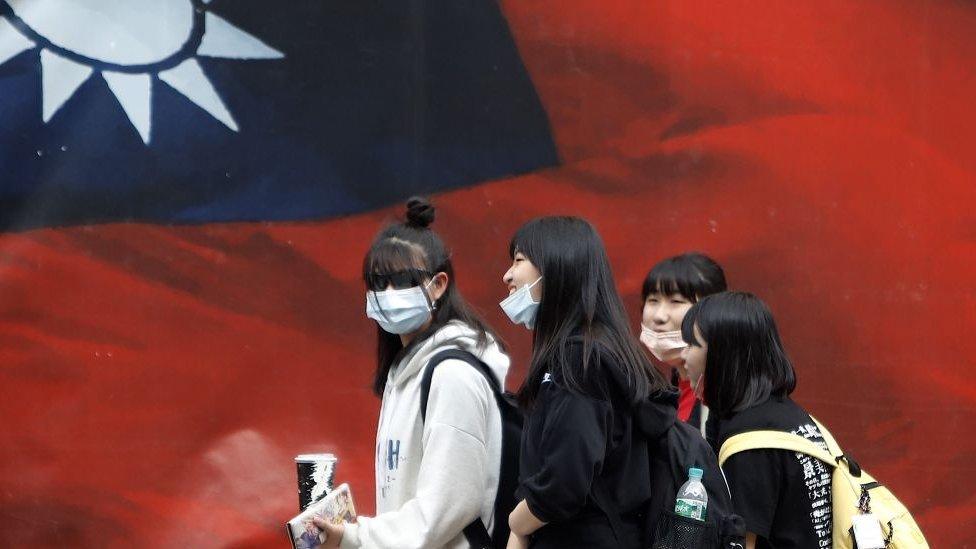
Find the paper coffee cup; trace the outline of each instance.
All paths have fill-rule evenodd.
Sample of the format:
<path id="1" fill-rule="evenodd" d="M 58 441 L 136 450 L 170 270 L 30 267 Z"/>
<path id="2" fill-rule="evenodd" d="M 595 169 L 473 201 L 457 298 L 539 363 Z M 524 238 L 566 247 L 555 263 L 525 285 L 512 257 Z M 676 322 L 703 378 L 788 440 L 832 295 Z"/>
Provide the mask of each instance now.
<path id="1" fill-rule="evenodd" d="M 299 505 L 299 511 L 303 511 L 310 505 L 320 500 L 334 489 L 335 467 L 338 460 L 334 454 L 328 453 L 321 454 L 302 454 L 294 457 L 297 467 L 297 474 Z"/>

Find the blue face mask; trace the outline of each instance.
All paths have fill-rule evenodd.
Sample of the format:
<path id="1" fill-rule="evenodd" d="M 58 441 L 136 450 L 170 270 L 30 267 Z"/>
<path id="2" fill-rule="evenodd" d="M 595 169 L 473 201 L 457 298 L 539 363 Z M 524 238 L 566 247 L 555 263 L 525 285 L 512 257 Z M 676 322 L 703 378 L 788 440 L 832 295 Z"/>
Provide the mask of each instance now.
<path id="1" fill-rule="evenodd" d="M 539 277 L 534 283 L 525 285 L 514 292 L 501 302 L 500 306 L 513 323 L 525 325 L 530 330 L 534 328 L 535 320 L 538 312 L 539 302 L 534 301 L 531 295 L 530 291 L 543 277 Z"/>
<path id="2" fill-rule="evenodd" d="M 377 322 L 383 330 L 393 334 L 407 334 L 419 330 L 432 316 L 433 307 L 425 291 L 426 287 L 415 286 L 407 289 L 396 289 L 380 291 L 368 291 L 366 297 L 366 315 Z"/>

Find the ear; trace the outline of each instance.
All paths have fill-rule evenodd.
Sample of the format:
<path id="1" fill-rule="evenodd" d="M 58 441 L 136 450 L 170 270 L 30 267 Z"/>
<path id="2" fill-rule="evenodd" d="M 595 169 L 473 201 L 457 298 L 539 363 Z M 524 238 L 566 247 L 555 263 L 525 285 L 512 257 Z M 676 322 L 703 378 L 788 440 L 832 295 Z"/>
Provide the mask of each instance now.
<path id="1" fill-rule="evenodd" d="M 439 272 L 432 278 L 428 287 L 429 295 L 432 301 L 437 302 L 446 291 L 449 283 L 449 276 L 443 272 Z"/>

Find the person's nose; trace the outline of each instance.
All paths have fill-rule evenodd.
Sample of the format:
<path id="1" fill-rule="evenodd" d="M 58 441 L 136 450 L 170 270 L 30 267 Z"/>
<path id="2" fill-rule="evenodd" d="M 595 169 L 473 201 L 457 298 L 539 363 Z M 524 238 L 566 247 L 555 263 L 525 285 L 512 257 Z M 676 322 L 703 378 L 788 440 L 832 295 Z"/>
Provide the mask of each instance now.
<path id="1" fill-rule="evenodd" d="M 668 309 L 665 305 L 656 305 L 652 310 L 652 319 L 655 324 L 663 324 L 667 323 L 670 317 Z"/>
<path id="2" fill-rule="evenodd" d="M 511 267 L 504 273 L 502 281 L 506 286 L 511 284 L 514 278 L 514 267 L 515 266 Z"/>

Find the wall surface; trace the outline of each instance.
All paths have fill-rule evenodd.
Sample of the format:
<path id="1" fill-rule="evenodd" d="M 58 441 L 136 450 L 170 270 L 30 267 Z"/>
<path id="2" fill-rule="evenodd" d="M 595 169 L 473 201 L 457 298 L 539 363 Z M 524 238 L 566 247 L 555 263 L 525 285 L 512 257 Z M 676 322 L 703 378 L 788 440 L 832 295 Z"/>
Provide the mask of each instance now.
<path id="1" fill-rule="evenodd" d="M 651 264 L 686 250 L 704 251 L 724 265 L 731 287 L 760 294 L 772 307 L 799 375 L 796 399 L 829 426 L 850 454 L 904 499 L 935 548 L 972 546 L 976 512 L 976 384 L 969 375 L 976 351 L 976 216 L 976 68 L 976 4 L 946 0 L 794 1 L 502 0 L 491 40 L 454 25 L 435 2 L 412 2 L 415 11 L 390 17 L 433 27 L 404 39 L 423 51 L 387 65 L 409 64 L 406 81 L 358 83 L 330 96 L 329 73 L 310 71 L 306 88 L 343 107 L 368 128 L 346 127 L 321 112 L 310 119 L 325 132 L 355 135 L 357 151 L 376 142 L 385 156 L 362 155 L 355 161 L 377 181 L 375 187 L 350 175 L 357 166 L 317 162 L 353 154 L 329 138 L 299 153 L 287 146 L 234 176 L 249 182 L 244 193 L 229 197 L 208 190 L 170 212 L 136 205 L 132 193 L 101 202 L 95 174 L 80 194 L 20 192 L 72 183 L 54 164 L 26 171 L 12 151 L 48 131 L 91 148 L 118 133 L 134 155 L 158 153 L 157 161 L 130 169 L 157 185 L 189 185 L 194 175 L 158 167 L 211 162 L 235 149 L 181 156 L 166 148 L 204 134 L 208 143 L 255 136 L 248 99 L 265 98 L 261 74 L 273 79 L 297 54 L 277 32 L 275 11 L 233 19 L 231 1 L 208 6 L 281 50 L 284 60 L 245 61 L 254 97 L 216 85 L 240 127 L 233 133 L 200 110 L 179 111 L 213 123 L 176 139 L 160 114 L 148 144 L 122 115 L 86 139 L 85 109 L 100 113 L 106 82 L 87 83 L 50 121 L 43 120 L 37 49 L 0 63 L 0 200 L 6 231 L 0 241 L 0 545 L 149 546 L 281 547 L 283 522 L 296 512 L 294 454 L 329 451 L 339 455 L 338 479 L 350 482 L 363 512 L 372 511 L 374 432 L 379 402 L 370 392 L 375 328 L 363 315 L 362 257 L 376 231 L 402 211 L 401 201 L 412 192 L 430 192 L 439 212 L 434 226 L 452 246 L 460 287 L 506 340 L 515 359 L 508 386 L 518 387 L 528 356 L 530 333 L 511 325 L 500 311 L 509 237 L 525 219 L 548 214 L 584 215 L 600 229 L 637 332 L 640 284 Z M 388 27 L 376 8 L 349 18 L 379 26 L 348 32 L 349 55 L 362 55 Z M 380 98 L 404 87 L 422 98 L 399 96 L 405 116 L 368 116 L 388 103 L 362 103 L 358 95 Z M 481 86 L 441 87 L 445 80 L 471 72 L 509 71 Z M 238 64 L 200 61 L 215 81 Z M 334 194 L 295 190 L 292 179 L 307 180 Z M 72 170 L 100 170 L 97 155 L 72 163 Z M 486 61 L 494 43 L 509 44 L 512 55 Z M 494 3 L 469 1 L 463 9 L 488 9 L 482 20 L 490 20 Z M 32 104 L 14 94 L 14 85 L 32 86 Z M 265 136 L 276 139 L 303 121 L 295 119 Z M 416 139 L 392 153 L 393 133 Z M 14 27 L 0 25 L 0 44 L 9 43 Z M 160 91 L 153 106 L 179 103 Z M 277 209 L 260 209 L 266 188 Z M 342 57 L 322 49 L 323 64 Z M 379 169 L 376 160 L 408 159 Z M 298 201 L 315 207 L 298 211 L 286 207 Z"/>

